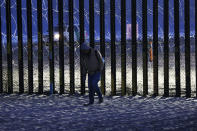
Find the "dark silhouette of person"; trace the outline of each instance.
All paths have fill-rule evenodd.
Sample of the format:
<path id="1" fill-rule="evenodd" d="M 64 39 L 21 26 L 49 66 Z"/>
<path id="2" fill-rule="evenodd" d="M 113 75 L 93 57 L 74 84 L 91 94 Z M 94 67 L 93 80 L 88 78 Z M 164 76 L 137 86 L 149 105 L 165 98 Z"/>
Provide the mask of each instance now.
<path id="1" fill-rule="evenodd" d="M 88 79 L 89 97 L 89 103 L 84 104 L 84 106 L 92 105 L 94 102 L 94 97 L 95 91 L 97 94 L 99 99 L 99 103 L 102 103 L 103 101 L 103 99 L 101 91 L 99 87 L 98 88 L 98 83 L 100 79 L 101 73 L 103 69 L 104 65 L 104 60 L 101 55 L 101 53 L 97 50 L 88 46 L 87 43 L 83 43 L 82 45 L 81 43 L 81 52 L 82 64 L 81 62 L 82 70 L 81 68 L 83 79 L 84 84 L 86 79 L 86 75 L 88 72 Z"/>

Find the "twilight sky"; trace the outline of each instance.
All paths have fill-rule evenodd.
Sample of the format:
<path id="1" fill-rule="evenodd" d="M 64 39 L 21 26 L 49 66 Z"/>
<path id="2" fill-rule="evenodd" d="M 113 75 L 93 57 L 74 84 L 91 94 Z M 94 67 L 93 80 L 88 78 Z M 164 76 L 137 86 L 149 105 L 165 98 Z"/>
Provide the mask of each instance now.
<path id="1" fill-rule="evenodd" d="M 16 4 L 16 0 L 11 0 L 12 22 L 12 36 L 13 36 L 12 40 L 15 41 L 17 40 L 17 25 Z M 37 0 L 32 0 L 32 11 L 33 33 L 33 41 L 37 41 Z M 105 17 L 106 39 L 110 39 L 110 0 L 105 0 Z M 95 0 L 95 39 L 99 39 L 100 31 L 99 20 L 100 22 L 100 17 L 99 0 Z M 6 39 L 6 17 L 5 0 L 0 0 L 1 11 L 2 27 L 3 41 L 7 40 Z M 153 0 L 148 0 L 148 34 L 150 35 L 152 34 L 153 26 L 153 15 L 152 17 L 153 9 Z M 121 19 L 120 10 L 120 1 L 122 0 L 115 0 L 116 2 L 116 36 L 118 40 L 120 37 L 121 30 L 120 25 L 120 17 Z M 170 25 L 169 29 L 170 33 L 169 35 L 173 35 L 174 29 L 174 4 L 173 0 L 169 0 L 169 21 Z M 142 33 L 142 8 L 141 3 L 142 5 L 142 0 L 137 0 L 137 15 L 138 31 L 140 37 Z M 194 34 L 195 24 L 194 25 L 195 19 L 195 0 L 190 0 L 190 21 L 191 35 L 193 35 Z M 42 0 L 43 2 L 43 33 L 46 34 L 48 29 L 48 18 L 47 14 L 48 14 L 47 10 L 48 6 L 47 0 Z M 159 5 L 158 9 L 159 13 L 158 18 L 159 16 L 159 36 L 163 37 L 163 1 L 165 0 L 159 0 Z M 23 29 L 24 41 L 26 41 L 27 28 L 26 11 L 26 0 L 22 0 L 22 9 L 23 25 Z M 180 2 L 180 31 L 181 35 L 184 35 L 184 0 L 179 0 Z M 89 0 L 84 0 L 85 2 L 85 29 L 88 35 L 89 33 Z M 79 9 L 78 11 L 79 5 L 78 0 L 74 0 L 74 22 L 77 26 L 79 23 Z M 126 0 L 126 16 L 127 24 L 131 24 L 131 0 Z M 53 0 L 54 21 L 54 25 L 55 27 L 58 23 L 58 5 L 57 7 L 58 0 Z M 68 0 L 63 0 L 64 2 L 64 22 L 68 24 Z"/>

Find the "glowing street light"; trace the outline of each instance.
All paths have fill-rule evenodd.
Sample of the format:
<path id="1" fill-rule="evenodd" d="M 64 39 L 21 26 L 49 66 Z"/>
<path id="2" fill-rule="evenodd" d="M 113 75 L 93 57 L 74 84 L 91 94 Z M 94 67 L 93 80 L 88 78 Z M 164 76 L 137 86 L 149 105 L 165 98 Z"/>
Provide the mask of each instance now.
<path id="1" fill-rule="evenodd" d="M 59 40 L 60 36 L 60 35 L 61 34 L 57 33 L 55 34 L 54 35 L 54 40 L 57 40 L 55 41 Z"/>

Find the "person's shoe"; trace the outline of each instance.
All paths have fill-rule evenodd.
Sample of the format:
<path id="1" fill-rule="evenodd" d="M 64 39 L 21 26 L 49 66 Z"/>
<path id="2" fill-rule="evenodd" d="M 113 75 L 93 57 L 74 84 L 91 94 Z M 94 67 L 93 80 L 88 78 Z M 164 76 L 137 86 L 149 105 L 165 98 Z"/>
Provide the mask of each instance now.
<path id="1" fill-rule="evenodd" d="M 99 99 L 99 103 L 98 101 L 99 104 L 103 103 L 103 98 Z"/>
<path id="2" fill-rule="evenodd" d="M 84 106 L 89 106 L 95 103 L 90 102 L 92 103 L 85 103 Z"/>

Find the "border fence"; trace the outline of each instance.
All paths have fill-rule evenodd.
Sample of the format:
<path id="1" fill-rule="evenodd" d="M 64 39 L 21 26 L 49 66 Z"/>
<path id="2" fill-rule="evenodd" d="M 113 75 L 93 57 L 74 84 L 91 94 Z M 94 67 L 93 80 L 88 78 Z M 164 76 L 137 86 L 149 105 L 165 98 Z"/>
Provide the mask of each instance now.
<path id="1" fill-rule="evenodd" d="M 132 30 L 131 42 L 127 42 L 126 37 L 126 0 L 121 0 L 121 38 L 120 42 L 121 46 L 121 95 L 126 95 L 128 92 L 126 85 L 127 79 L 127 73 L 126 58 L 127 54 L 126 47 L 127 43 L 131 44 L 132 50 L 132 91 L 131 91 L 134 96 L 138 94 L 137 90 L 138 86 L 137 75 L 138 77 L 137 66 L 138 54 L 137 50 L 138 46 L 138 42 L 136 33 L 137 17 L 136 19 L 137 11 L 136 4 L 137 0 L 132 0 L 131 4 Z M 169 24 L 169 0 L 163 0 L 163 14 L 164 46 L 163 50 L 164 54 L 163 60 L 164 60 L 163 66 L 164 70 L 164 94 L 159 94 L 158 55 L 158 0 L 153 0 L 153 69 L 153 96 L 163 95 L 167 97 L 169 96 Z M 116 73 L 117 69 L 116 64 L 116 35 L 115 14 L 116 16 L 115 0 L 110 0 L 110 27 L 111 69 L 111 74 L 106 74 L 106 70 L 105 66 L 101 76 L 101 89 L 104 95 L 106 92 L 106 75 L 111 75 L 111 95 L 117 95 L 117 83 L 116 79 L 117 75 Z M 184 0 L 185 32 L 185 85 L 186 92 L 185 93 L 186 97 L 191 97 L 191 77 L 196 77 L 195 86 L 197 82 L 196 72 L 195 76 L 191 76 L 190 59 L 190 0 Z M 174 0 L 174 39 L 175 73 L 174 79 L 176 88 L 176 92 L 175 96 L 180 97 L 181 95 L 180 51 L 179 10 L 179 0 Z M 149 95 L 148 90 L 148 43 L 147 26 L 148 22 L 147 17 L 147 0 L 142 0 L 142 54 L 143 86 L 143 96 Z M 13 93 L 13 71 L 12 62 L 13 58 L 12 49 L 12 39 L 11 16 L 11 11 L 10 0 L 5 0 L 6 8 L 7 55 L 7 89 L 8 87 L 7 93 Z M 21 0 L 16 0 L 17 8 L 17 20 L 18 52 L 18 69 L 19 93 L 24 93 L 24 81 L 23 38 L 22 11 Z M 34 93 L 34 79 L 33 81 L 34 73 L 33 69 L 32 38 L 32 0 L 28 0 L 26 3 L 27 25 L 27 38 L 28 60 L 28 93 Z M 74 37 L 73 4 L 73 0 L 68 0 L 69 22 L 69 58 L 70 94 L 75 94 L 75 62 L 74 47 L 75 42 Z M 42 0 L 37 0 L 37 18 L 38 56 L 38 93 L 43 95 L 43 43 Z M 54 35 L 53 20 L 54 19 L 53 12 L 53 0 L 48 0 L 48 14 L 49 52 L 49 63 L 50 85 L 51 93 L 55 93 L 56 87 L 55 83 L 54 58 L 54 40 L 53 33 Z M 65 94 L 65 80 L 64 73 L 65 67 L 64 60 L 68 58 L 64 58 L 64 37 L 60 37 L 59 40 L 59 78 L 60 86 L 59 94 Z M 100 48 L 101 54 L 105 57 L 105 4 L 105 0 L 99 0 L 100 4 Z M 90 46 L 94 48 L 95 46 L 95 35 L 94 28 L 95 30 L 94 7 L 94 0 L 89 0 L 89 34 Z M 85 33 L 84 30 L 84 0 L 79 0 L 79 20 L 80 36 L 79 43 L 81 44 L 85 41 L 84 38 Z M 64 36 L 63 0 L 58 0 L 58 24 L 60 36 Z M 0 33 L 0 93 L 3 93 L 3 70 L 2 61 L 3 63 L 2 54 L 2 33 Z M 197 26 L 195 26 L 195 68 L 197 68 Z M 81 86 L 80 94 L 85 95 L 85 86 L 82 81 L 82 74 L 80 74 Z M 197 2 L 195 2 L 195 25 L 197 25 Z M 1 29 L 1 21 L 2 17 L 0 17 L 0 31 Z M 196 95 L 197 97 L 197 90 Z"/>

